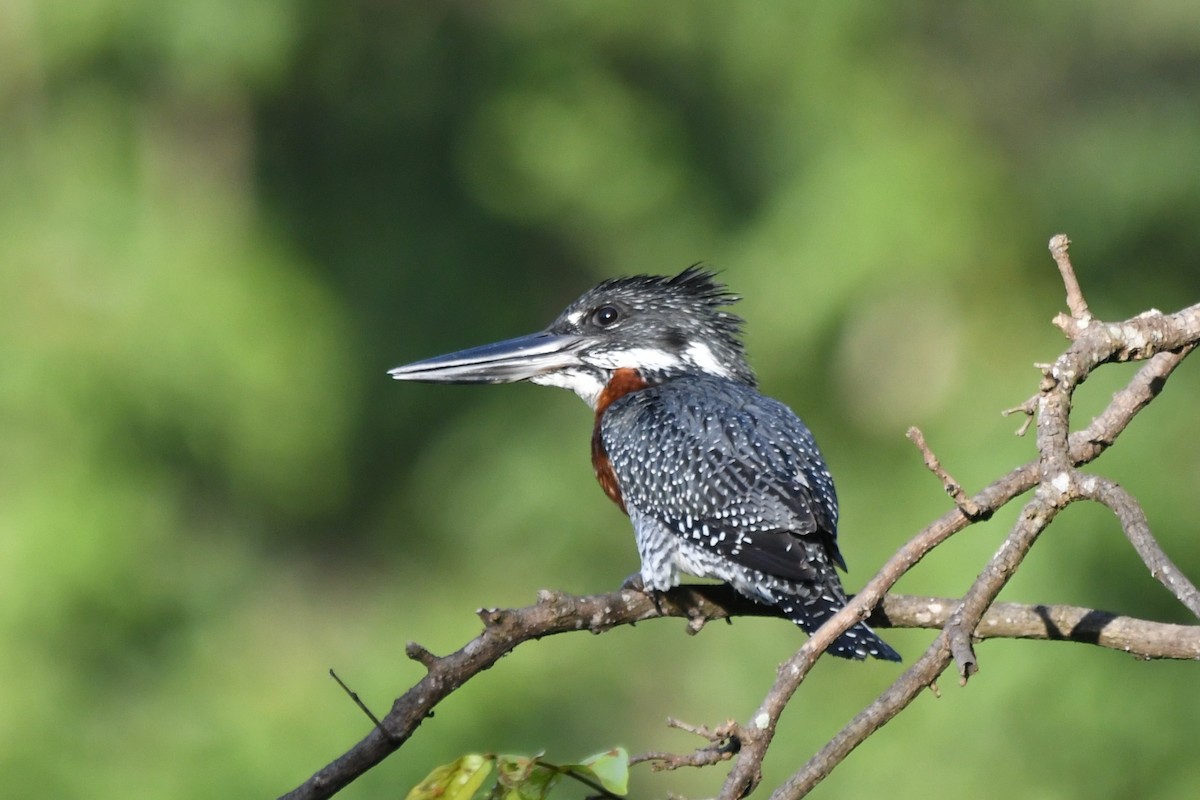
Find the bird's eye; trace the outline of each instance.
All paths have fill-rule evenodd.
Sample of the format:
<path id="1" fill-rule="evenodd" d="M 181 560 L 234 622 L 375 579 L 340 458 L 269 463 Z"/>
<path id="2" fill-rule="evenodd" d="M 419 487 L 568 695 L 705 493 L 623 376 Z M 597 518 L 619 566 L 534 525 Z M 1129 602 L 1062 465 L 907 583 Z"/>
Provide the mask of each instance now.
<path id="1" fill-rule="evenodd" d="M 593 313 L 592 318 L 594 323 L 601 327 L 608 327 L 616 323 L 620 317 L 620 312 L 614 305 L 606 305 L 596 309 Z"/>

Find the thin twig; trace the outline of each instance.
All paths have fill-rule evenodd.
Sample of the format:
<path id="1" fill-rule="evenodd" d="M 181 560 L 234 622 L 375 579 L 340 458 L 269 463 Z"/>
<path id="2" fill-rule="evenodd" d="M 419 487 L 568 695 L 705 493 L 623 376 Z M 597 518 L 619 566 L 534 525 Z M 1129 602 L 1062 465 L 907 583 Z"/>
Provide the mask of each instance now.
<path id="1" fill-rule="evenodd" d="M 381 722 L 370 709 L 366 706 L 357 693 L 350 689 L 346 683 L 337 675 L 333 668 L 329 668 L 329 674 L 360 709 L 372 722 L 377 728 L 381 728 Z"/>
<path id="2" fill-rule="evenodd" d="M 670 717 L 667 721 L 668 726 L 694 734 L 709 741 L 709 745 L 698 749 L 689 754 L 678 754 L 654 751 L 637 755 L 630 758 L 629 762 L 631 766 L 638 763 L 649 762 L 653 771 L 669 771 L 685 767 L 702 767 L 729 760 L 740 751 L 742 731 L 741 726 L 731 720 L 713 729 L 703 726 L 692 725 Z"/>
<path id="3" fill-rule="evenodd" d="M 1058 268 L 1066 290 L 1066 299 L 1072 320 L 1075 324 L 1072 330 L 1077 333 L 1080 329 L 1085 328 L 1092 318 L 1088 305 L 1084 297 L 1069 256 L 1070 239 L 1064 234 L 1057 234 L 1049 241 L 1049 249 Z"/>
<path id="4" fill-rule="evenodd" d="M 610 791 L 595 781 L 568 768 L 565 768 L 558 765 L 535 758 L 532 762 L 556 773 L 570 778 L 600 793 L 600 796 L 612 800 L 625 800 L 620 796 Z"/>
<path id="5" fill-rule="evenodd" d="M 1097 457 L 1102 451 L 1111 445 L 1133 417 L 1150 403 L 1162 391 L 1167 379 L 1197 345 L 1193 343 L 1177 349 L 1157 353 L 1147 360 L 1125 387 L 1114 394 L 1112 400 L 1103 412 L 1095 417 L 1087 427 L 1070 435 L 1070 456 L 1074 467 Z"/>
<path id="6" fill-rule="evenodd" d="M 1080 483 L 1079 491 L 1083 496 L 1107 506 L 1120 521 L 1124 532 L 1138 554 L 1149 569 L 1152 576 L 1174 594 L 1176 598 L 1196 616 L 1200 618 L 1200 592 L 1167 556 L 1152 534 L 1144 512 L 1130 493 L 1113 481 L 1097 476 L 1089 476 Z"/>
<path id="7" fill-rule="evenodd" d="M 962 513 L 973 520 L 981 518 L 982 510 L 965 492 L 960 483 L 956 480 L 945 470 L 937 456 L 933 453 L 920 429 L 914 426 L 908 429 L 907 438 L 912 441 L 922 454 L 925 465 L 931 472 L 941 480 L 944 489 Z"/>
<path id="8" fill-rule="evenodd" d="M 1006 417 L 1016 414 L 1022 414 L 1025 418 L 1015 434 L 1020 437 L 1024 436 L 1032 424 L 1035 418 L 1037 406 L 1037 396 L 1034 396 L 1020 405 L 1001 411 L 1001 415 Z"/>

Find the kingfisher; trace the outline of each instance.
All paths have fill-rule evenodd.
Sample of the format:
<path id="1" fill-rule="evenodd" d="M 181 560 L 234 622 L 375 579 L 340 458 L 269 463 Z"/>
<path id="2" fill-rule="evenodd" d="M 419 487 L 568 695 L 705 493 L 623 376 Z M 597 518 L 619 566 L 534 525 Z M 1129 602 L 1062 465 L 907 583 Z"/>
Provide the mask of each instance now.
<path id="1" fill-rule="evenodd" d="M 837 568 L 847 569 L 837 543 L 838 502 L 832 477 L 811 431 L 789 407 L 760 393 L 742 341 L 743 319 L 725 309 L 739 300 L 704 267 L 694 265 L 673 276 L 640 275 L 606 280 L 574 301 L 544 331 L 410 363 L 388 372 L 396 380 L 442 383 L 507 383 L 521 381 L 573 390 L 595 411 L 590 453 L 596 476 L 604 491 L 631 519 L 641 563 L 633 585 L 648 591 L 664 591 L 679 584 L 682 574 L 724 581 L 747 598 L 773 607 L 810 634 L 847 603 Z M 837 638 L 828 652 L 843 658 L 900 661 L 900 656 L 862 621 Z"/>

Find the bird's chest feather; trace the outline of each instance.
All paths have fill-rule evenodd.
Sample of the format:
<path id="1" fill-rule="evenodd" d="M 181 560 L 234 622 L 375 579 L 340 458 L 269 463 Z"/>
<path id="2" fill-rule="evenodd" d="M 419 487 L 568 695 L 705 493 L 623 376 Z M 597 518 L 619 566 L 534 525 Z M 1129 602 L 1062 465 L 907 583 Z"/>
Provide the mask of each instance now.
<path id="1" fill-rule="evenodd" d="M 635 369 L 623 368 L 616 370 L 609 382 L 601 392 L 596 404 L 594 428 L 592 438 L 592 462 L 597 479 L 606 495 L 628 514 L 611 460 L 602 439 L 601 426 L 603 415 L 613 402 L 627 394 L 645 389 L 648 385 Z"/>

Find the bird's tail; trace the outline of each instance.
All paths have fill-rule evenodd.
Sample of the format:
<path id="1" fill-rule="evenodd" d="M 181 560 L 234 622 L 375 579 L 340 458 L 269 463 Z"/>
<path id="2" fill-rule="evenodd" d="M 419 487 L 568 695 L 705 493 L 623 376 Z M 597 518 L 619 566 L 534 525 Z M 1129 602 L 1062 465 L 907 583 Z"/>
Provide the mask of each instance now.
<path id="1" fill-rule="evenodd" d="M 882 660 L 898 662 L 902 660 L 900 654 L 879 637 L 874 631 L 863 622 L 859 622 L 841 635 L 826 651 L 832 655 L 848 659 L 861 660 L 871 657 Z M 795 623 L 811 636 L 821 625 L 843 607 L 844 600 L 834 600 L 822 595 L 814 598 L 805 598 L 794 596 L 779 597 L 777 606 Z"/>

